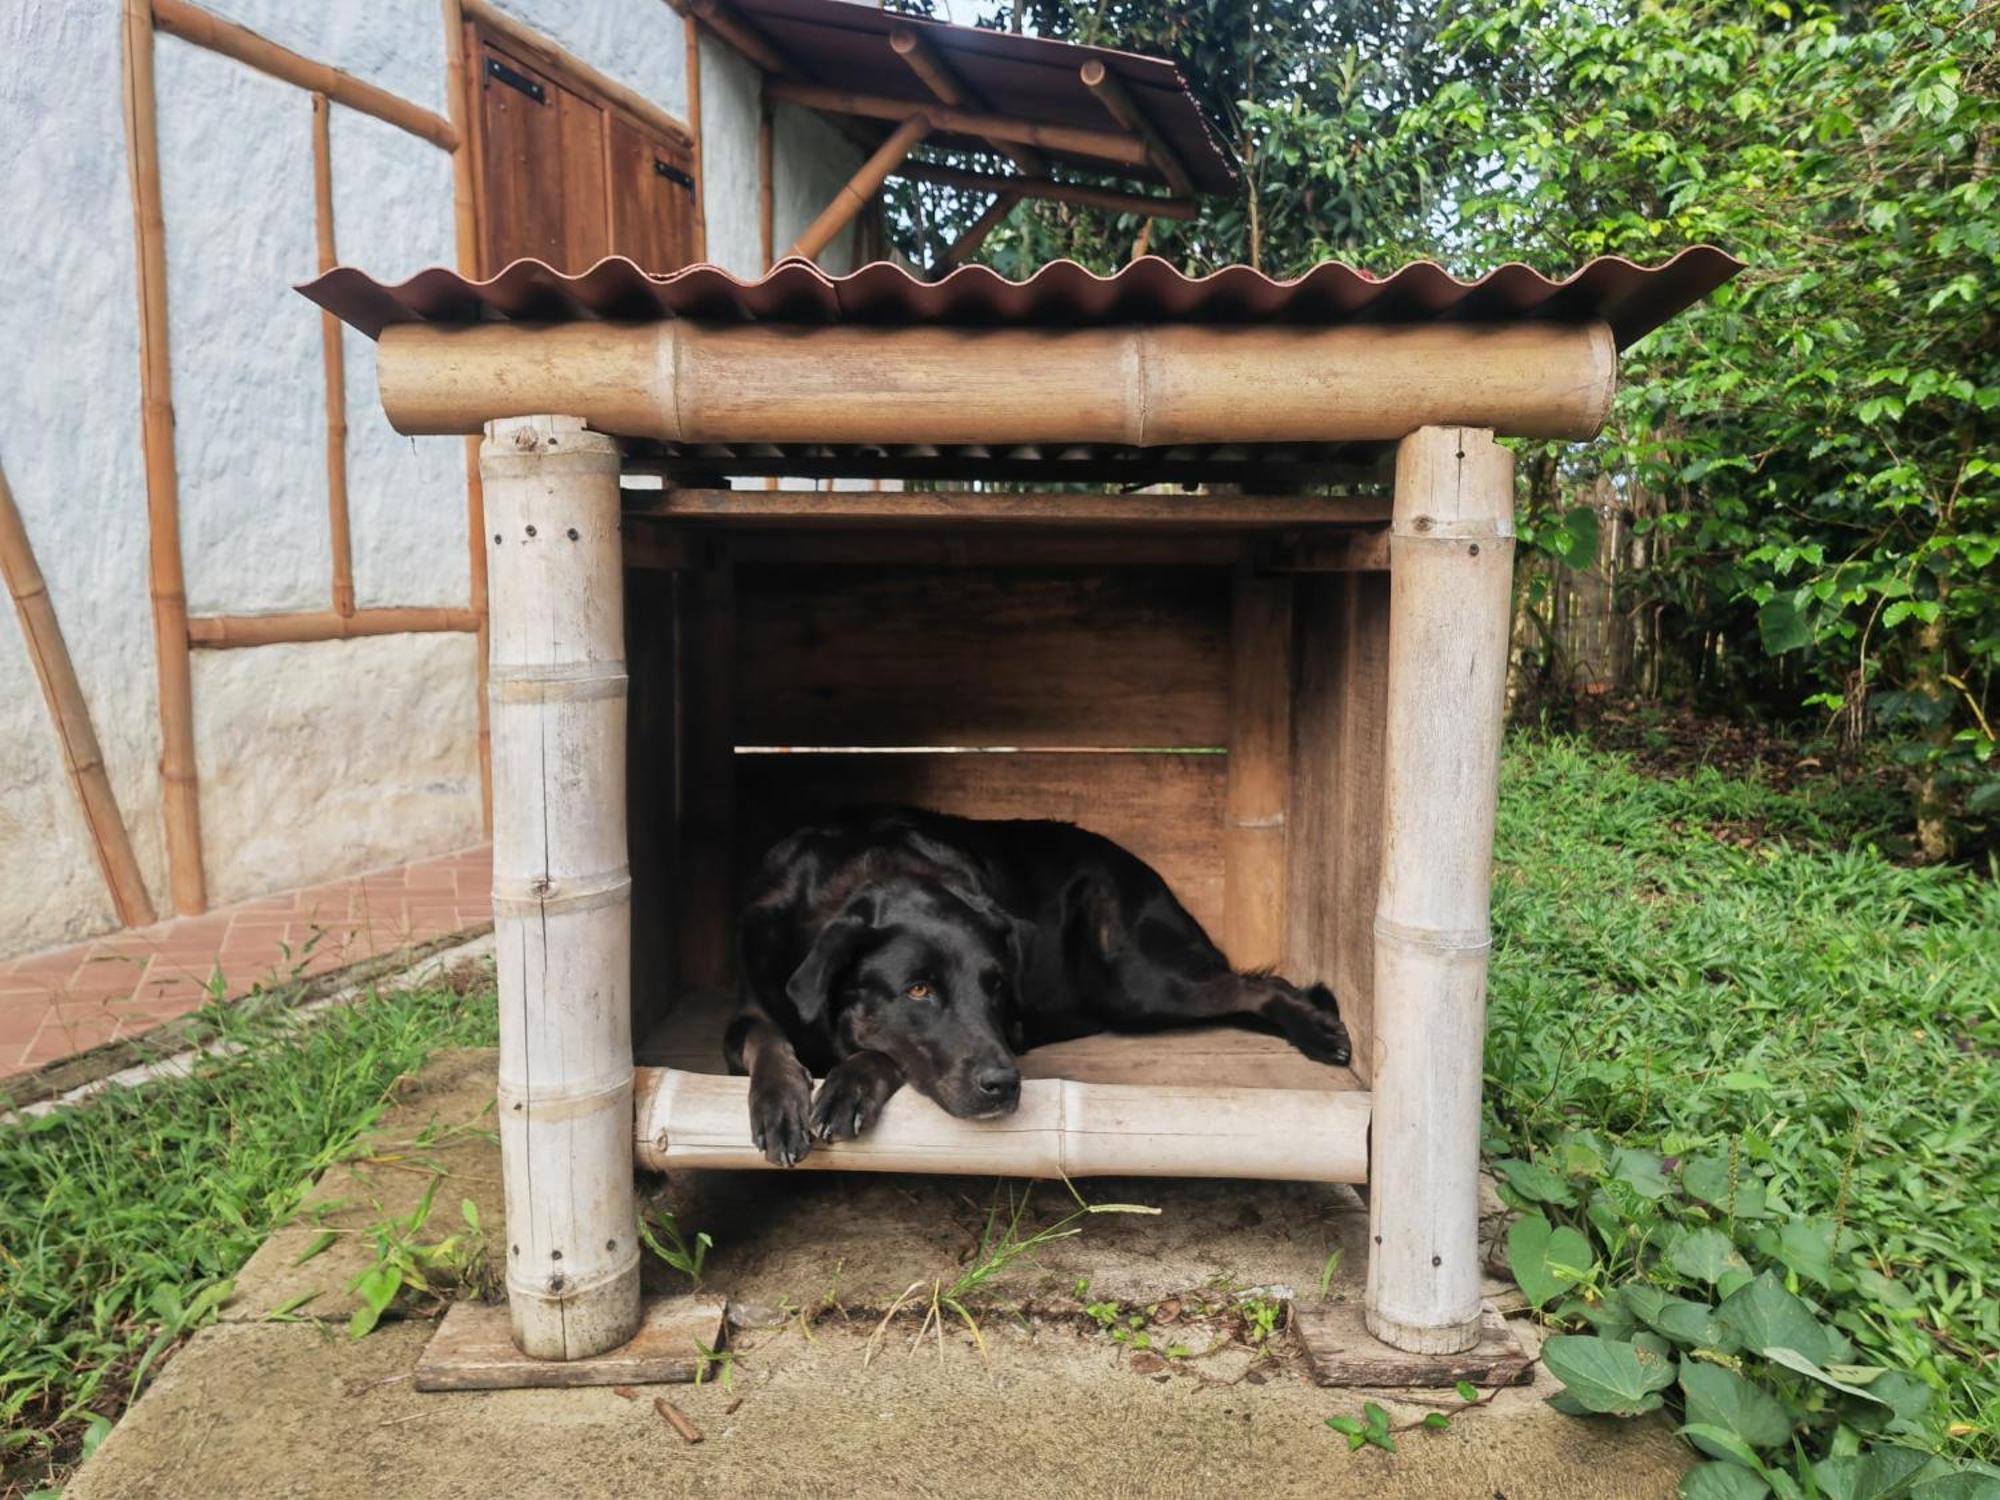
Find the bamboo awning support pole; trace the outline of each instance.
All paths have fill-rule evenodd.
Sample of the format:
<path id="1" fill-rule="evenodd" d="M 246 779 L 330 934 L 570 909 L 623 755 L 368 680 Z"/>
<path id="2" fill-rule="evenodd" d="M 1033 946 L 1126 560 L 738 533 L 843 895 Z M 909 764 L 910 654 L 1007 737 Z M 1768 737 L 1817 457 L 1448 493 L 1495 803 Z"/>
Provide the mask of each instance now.
<path id="1" fill-rule="evenodd" d="M 149 528 L 149 557 L 161 739 L 162 806 L 172 908 L 177 915 L 197 915 L 207 909 L 192 714 L 191 670 L 179 514 L 166 297 L 167 279 L 154 72 L 154 12 L 152 0 L 124 0 L 123 100 L 133 207 L 143 439 Z"/>
<path id="2" fill-rule="evenodd" d="M 1074 329 L 708 324 L 677 319 L 645 324 L 391 326 L 380 337 L 377 371 L 384 409 L 398 432 L 464 433 L 496 418 L 555 408 L 572 412 L 603 433 L 673 442 L 1025 444 L 1098 443 L 1156 446 L 1196 443 L 1393 441 L 1422 425 L 1476 423 L 1507 436 L 1576 439 L 1594 435 L 1610 409 L 1616 357 L 1608 326 L 1552 323 L 1214 327 L 1179 325 Z"/>
<path id="3" fill-rule="evenodd" d="M 508 1252 L 506 1278 L 515 1342 L 530 1357 L 574 1361 L 631 1339 L 641 1316 L 632 1137 L 630 882 L 626 833 L 624 612 L 616 442 L 570 418 L 546 416 L 492 424 L 482 451 L 493 544 L 492 682 L 495 732 L 494 923 L 500 1013 L 498 1107 Z"/>
<path id="4" fill-rule="evenodd" d="M 890 175 L 930 130 L 930 121 L 920 112 L 907 119 L 856 172 L 787 252 L 788 256 L 813 259 L 860 213 Z"/>
<path id="5" fill-rule="evenodd" d="M 1191 178 L 1176 152 L 1168 145 L 1118 77 L 1101 60 L 1093 58 L 1085 62 L 1080 69 L 1081 80 L 1116 121 L 1144 144 L 1146 155 L 1167 180 L 1178 197 L 1193 197 L 1194 189 Z"/>
<path id="6" fill-rule="evenodd" d="M 53 605 L 4 471 L 0 468 L 0 569 L 18 615 L 27 652 L 41 687 L 61 751 L 64 768 L 89 830 L 92 850 L 120 923 L 128 928 L 153 923 L 155 914 L 112 788 L 85 699 Z"/>
<path id="7" fill-rule="evenodd" d="M 972 191 L 1011 192 L 1019 196 L 1099 208 L 1112 212 L 1184 220 L 1194 219 L 1198 206 L 1190 199 L 1158 197 L 1084 184 L 1053 181 L 1047 178 L 980 173 L 927 162 L 905 162 L 896 175 Z"/>
<path id="8" fill-rule="evenodd" d="M 768 272 L 775 260 L 774 147 L 774 121 L 771 106 L 760 90 L 757 145 L 758 169 L 760 251 L 762 268 Z"/>
<path id="9" fill-rule="evenodd" d="M 790 63 L 755 25 L 723 0 L 686 0 L 686 13 L 695 17 L 769 76 L 790 77 L 795 71 Z"/>
<path id="10" fill-rule="evenodd" d="M 1006 218 L 1020 200 L 1020 195 L 1010 191 L 1003 191 L 997 195 L 984 213 L 954 242 L 941 253 L 940 260 L 943 265 L 953 267 L 964 263 L 975 255 L 988 237 Z"/>
<path id="11" fill-rule="evenodd" d="M 356 612 L 346 458 L 347 426 L 342 324 L 330 314 L 322 313 L 323 378 L 326 413 L 326 452 L 332 605 L 336 614 L 349 617 Z M 330 101 L 324 93 L 312 94 L 316 234 L 319 270 L 323 273 L 337 264 L 331 176 Z"/>
<path id="12" fill-rule="evenodd" d="M 378 118 L 449 152 L 458 150 L 462 136 L 450 121 L 340 70 L 299 55 L 247 29 L 182 0 L 150 0 L 151 14 L 159 29 L 310 92 L 323 93 L 343 105 Z"/>
<path id="13" fill-rule="evenodd" d="M 1429 426 L 1406 437 L 1398 448 L 1392 524 L 1382 862 L 1374 931 L 1373 1043 L 1370 1236 L 1365 1312 L 1368 1329 L 1390 1345 L 1420 1353 L 1457 1353 L 1477 1343 L 1481 1320 L 1478 1179 L 1490 881 L 1509 632 L 1513 546 L 1513 457 L 1487 430 Z"/>
<path id="14" fill-rule="evenodd" d="M 915 29 L 905 23 L 891 27 L 890 47 L 916 75 L 939 102 L 950 107 L 983 110 L 986 102 L 971 91 Z M 1050 173 L 1047 159 L 1031 147 L 996 140 L 993 145 L 1027 175 L 1045 177 Z"/>
<path id="15" fill-rule="evenodd" d="M 911 1087 L 897 1091 L 872 1130 L 854 1141 L 816 1147 L 795 1170 L 908 1172 L 1039 1177 L 1164 1176 L 1355 1183 L 1366 1181 L 1370 1095 L 1356 1091 L 1183 1086 L 1134 1086 L 1043 1079 L 1024 1082 L 1018 1111 L 997 1121 L 956 1120 Z M 634 1079 L 634 1155 L 639 1166 L 658 1171 L 692 1168 L 763 1169 L 769 1165 L 750 1139 L 746 1078 L 640 1067 Z"/>
<path id="16" fill-rule="evenodd" d="M 1150 161 L 1144 144 L 1135 137 L 1117 132 L 1031 121 L 940 106 L 922 106 L 937 131 L 1034 146 L 1064 154 L 1095 158 L 1130 166 L 1144 166 Z M 783 79 L 772 79 L 767 86 L 771 98 L 827 112 L 896 121 L 905 120 L 915 108 L 908 99 L 866 94 Z"/>

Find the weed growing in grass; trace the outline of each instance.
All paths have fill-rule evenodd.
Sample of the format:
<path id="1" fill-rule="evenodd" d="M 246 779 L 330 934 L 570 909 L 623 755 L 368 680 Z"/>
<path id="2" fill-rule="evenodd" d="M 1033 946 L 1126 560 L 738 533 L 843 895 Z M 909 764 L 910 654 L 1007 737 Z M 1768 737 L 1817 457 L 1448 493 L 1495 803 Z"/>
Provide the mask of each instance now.
<path id="1" fill-rule="evenodd" d="M 706 1258 L 714 1240 L 705 1232 L 697 1232 L 691 1244 L 684 1236 L 673 1213 L 660 1208 L 649 1218 L 642 1210 L 637 1223 L 638 1236 L 643 1245 L 671 1268 L 687 1276 L 697 1288 L 701 1285 Z"/>
<path id="2" fill-rule="evenodd" d="M 2000 1139 L 2000 887 L 1959 870 L 1900 868 L 1869 847 L 1847 847 L 1809 799 L 1703 773 L 1682 781 L 1641 779 L 1620 760 L 1563 743 L 1515 741 L 1503 770 L 1488 1057 L 1489 1142 L 1505 1200 L 1525 1213 L 1509 1237 L 1510 1259 L 1525 1293 L 1559 1329 L 1544 1357 L 1567 1384 L 1566 1408 L 1618 1413 L 1670 1406 L 1707 1459 L 1683 1493 L 1711 1500 L 1776 1493 L 1862 1499 L 2000 1494 L 2000 1472 L 1931 1460 L 1938 1449 L 1966 1463 L 2000 1456 Z"/>
<path id="3" fill-rule="evenodd" d="M 496 1018 L 490 990 L 466 995 L 441 987 L 374 996 L 301 1018 L 281 1007 L 213 1007 L 200 1016 L 202 1030 L 229 1049 L 196 1061 L 187 1075 L 111 1091 L 45 1115 L 0 1123 L 0 1491 L 58 1482 L 179 1339 L 212 1317 L 240 1266 L 270 1231 L 292 1215 L 315 1176 L 349 1154 L 385 1108 L 392 1085 L 440 1047 L 493 1044 Z"/>

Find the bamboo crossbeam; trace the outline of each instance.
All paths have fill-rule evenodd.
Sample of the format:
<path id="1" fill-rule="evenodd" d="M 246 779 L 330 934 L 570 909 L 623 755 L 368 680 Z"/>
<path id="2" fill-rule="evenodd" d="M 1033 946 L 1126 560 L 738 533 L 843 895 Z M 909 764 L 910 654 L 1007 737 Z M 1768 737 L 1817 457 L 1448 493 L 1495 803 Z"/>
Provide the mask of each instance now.
<path id="1" fill-rule="evenodd" d="M 227 21 L 183 0 L 152 0 L 151 9 L 158 28 L 187 41 L 221 54 L 275 78 L 311 92 L 322 93 L 342 105 L 374 117 L 428 141 L 446 151 L 458 151 L 461 136 L 451 123 L 430 111 L 331 66 L 305 58 L 233 22 Z"/>
<path id="2" fill-rule="evenodd" d="M 691 145 L 694 139 L 687 124 L 678 120 L 642 94 L 614 80 L 486 0 L 459 0 L 462 15 L 548 68 L 567 75 L 643 123 L 681 143 Z"/>
<path id="3" fill-rule="evenodd" d="M 1003 222 L 1020 200 L 1019 194 L 1010 190 L 998 193 L 985 211 L 962 235 L 941 253 L 940 260 L 945 266 L 956 266 L 964 263 L 976 254 L 990 234 Z"/>
<path id="4" fill-rule="evenodd" d="M 722 0 L 685 0 L 685 13 L 693 15 L 741 54 L 767 74 L 779 77 L 791 76 L 794 71 L 790 63 L 755 25 Z"/>
<path id="5" fill-rule="evenodd" d="M 195 617 L 187 622 L 189 644 L 200 649 L 226 649 L 400 634 L 479 631 L 482 620 L 472 609 L 441 607 L 384 607 L 343 614 L 332 610 L 277 613 L 264 615 Z"/>
<path id="6" fill-rule="evenodd" d="M 800 236 L 788 252 L 788 256 L 815 259 L 834 237 L 863 211 L 875 193 L 929 131 L 931 122 L 919 113 L 904 121 L 874 152 Z"/>
<path id="7" fill-rule="evenodd" d="M 1022 196 L 1103 209 L 1115 213 L 1127 213 L 1189 221 L 1197 215 L 1197 205 L 1191 199 L 1158 197 L 1083 184 L 1054 181 L 1043 177 L 1023 177 L 982 173 L 926 162 L 908 162 L 898 169 L 898 175 L 973 191 L 1009 192 Z"/>
<path id="8" fill-rule="evenodd" d="M 340 615 L 354 614 L 355 598 L 346 457 L 347 428 L 342 324 L 330 314 L 321 314 L 326 434 L 325 438 L 333 609 Z M 323 274 L 337 264 L 331 177 L 330 101 L 324 93 L 312 94 L 316 237 L 319 269 Z"/>
<path id="9" fill-rule="evenodd" d="M 1479 424 L 1506 436 L 1574 439 L 1592 436 L 1609 412 L 1616 357 L 1608 326 L 1549 323 L 1216 327 L 1198 324 L 1087 329 L 725 325 L 669 320 L 645 325 L 393 325 L 381 337 L 377 363 L 384 410 L 405 434 L 466 433 L 495 418 L 554 409 L 576 413 L 599 432 L 682 443 L 1087 444 L 1303 443 L 1394 440 L 1425 424 Z"/>
<path id="10" fill-rule="evenodd" d="M 149 530 L 149 575 L 152 600 L 161 740 L 162 809 L 172 908 L 177 915 L 197 915 L 207 909 L 192 717 L 192 691 L 171 388 L 164 219 L 157 131 L 153 0 L 124 0 L 123 104 L 132 199 L 136 273 L 143 451 Z"/>
<path id="11" fill-rule="evenodd" d="M 1156 1176 L 1365 1183 L 1371 1098 L 1366 1092 L 1105 1084 L 1031 1079 L 1022 1085 L 1019 1109 L 1010 1116 L 986 1122 L 955 1119 L 909 1087 L 896 1092 L 871 1130 L 852 1142 L 816 1146 L 798 1170 L 907 1172 L 1034 1177 Z M 699 1168 L 756 1169 L 769 1166 L 750 1138 L 746 1078 L 639 1067 L 634 1080 L 634 1154 L 638 1165 L 657 1171 Z"/>
<path id="12" fill-rule="evenodd" d="M 1116 121 L 1143 143 L 1148 157 L 1180 197 L 1191 197 L 1194 192 L 1192 180 L 1177 154 L 1163 138 L 1117 76 L 1099 58 L 1085 61 L 1080 70 L 1081 80 Z"/>
<path id="13" fill-rule="evenodd" d="M 86 701 L 56 613 L 4 471 L 0 469 L 0 571 L 16 609 L 28 655 L 42 689 L 61 752 L 64 767 L 90 833 L 92 851 L 121 924 L 128 927 L 151 924 L 156 916 L 112 789 Z"/>
<path id="14" fill-rule="evenodd" d="M 937 131 L 1034 146 L 1061 154 L 1091 157 L 1138 167 L 1150 161 L 1144 145 L 1138 138 L 1114 132 L 1036 122 L 927 104 L 921 107 Z M 919 109 L 906 99 L 858 93 L 820 85 L 773 78 L 767 85 L 767 93 L 774 99 L 832 113 L 902 121 Z"/>
<path id="15" fill-rule="evenodd" d="M 944 61 L 912 26 L 898 24 L 890 32 L 890 46 L 939 102 L 949 107 L 984 110 L 985 101 L 968 89 Z M 993 142 L 1023 173 L 1033 176 L 1047 176 L 1049 171 L 1048 161 L 1030 147 L 1004 142 Z"/>

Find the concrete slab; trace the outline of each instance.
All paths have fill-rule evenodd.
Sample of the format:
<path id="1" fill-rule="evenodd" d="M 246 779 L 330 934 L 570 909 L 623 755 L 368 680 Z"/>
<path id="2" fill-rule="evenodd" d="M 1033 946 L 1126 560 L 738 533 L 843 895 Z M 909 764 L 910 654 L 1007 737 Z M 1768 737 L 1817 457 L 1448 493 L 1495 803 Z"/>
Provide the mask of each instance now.
<path id="1" fill-rule="evenodd" d="M 304 1312 L 345 1318 L 345 1284 L 366 1259 L 363 1230 L 375 1214 L 406 1209 L 441 1167 L 439 1235 L 457 1226 L 457 1199 L 472 1196 L 497 1244 L 501 1239 L 496 1148 L 480 1120 L 491 1094 L 491 1054 L 443 1055 L 400 1093 L 362 1166 L 329 1174 L 317 1197 L 350 1201 L 323 1219 L 351 1231 L 318 1258 L 293 1265 L 318 1225 L 285 1230 L 245 1268 L 229 1316 L 179 1352 L 69 1488 L 72 1500 L 130 1496 L 575 1495 L 919 1495 L 1363 1496 L 1415 1500 L 1664 1500 L 1688 1459 L 1664 1422 L 1577 1421 L 1546 1409 L 1547 1375 L 1457 1419 L 1448 1433 L 1406 1432 L 1398 1454 L 1350 1453 L 1323 1420 L 1381 1398 L 1400 1423 L 1458 1403 L 1448 1392 L 1320 1390 L 1285 1328 L 1258 1342 L 1248 1313 L 1257 1298 L 1336 1308 L 1361 1296 L 1366 1212 L 1348 1189 L 1222 1182 L 1102 1181 L 1078 1185 L 1091 1202 L 1155 1206 L 1158 1215 L 1090 1215 L 1079 1233 L 1022 1255 L 968 1298 L 985 1348 L 954 1318 L 914 1339 L 933 1284 L 956 1281 L 1013 1219 L 1023 1188 L 972 1180 L 714 1173 L 645 1184 L 656 1202 L 715 1239 L 706 1288 L 731 1299 L 733 1383 L 676 1387 L 671 1396 L 705 1434 L 691 1446 L 666 1427 L 644 1389 L 631 1401 L 608 1389 L 419 1394 L 411 1379 L 432 1323 L 417 1318 L 350 1342 L 334 1323 L 260 1324 L 261 1312 L 312 1292 Z M 1017 1238 L 1054 1224 L 1075 1206 L 1060 1184 L 1041 1184 L 1019 1216 Z M 1149 1350 L 1113 1341 L 1085 1307 L 1110 1303 L 1144 1318 Z M 658 1290 L 686 1290 L 684 1279 L 657 1267 Z M 1320 1282 L 1332 1251 L 1341 1252 L 1323 1297 Z M 885 1326 L 882 1313 L 908 1294 L 902 1314 Z M 1533 1351 L 1536 1330 L 1513 1323 Z"/>

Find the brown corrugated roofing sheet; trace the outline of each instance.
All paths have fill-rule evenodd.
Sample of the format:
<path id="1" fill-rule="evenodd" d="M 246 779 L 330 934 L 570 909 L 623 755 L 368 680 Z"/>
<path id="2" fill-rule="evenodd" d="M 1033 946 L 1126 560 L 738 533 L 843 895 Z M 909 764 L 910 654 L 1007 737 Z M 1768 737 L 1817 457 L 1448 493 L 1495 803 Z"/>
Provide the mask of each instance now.
<path id="1" fill-rule="evenodd" d="M 1228 193 L 1236 188 L 1236 170 L 1172 62 L 1136 54 L 919 19 L 846 0 L 733 0 L 733 7 L 773 44 L 801 78 L 849 92 L 907 99 L 913 106 L 936 101 L 923 82 L 890 48 L 889 33 L 898 25 L 918 32 L 976 98 L 979 110 L 1041 123 L 1109 130 L 1121 129 L 1078 77 L 1083 62 L 1096 57 L 1117 77 L 1184 164 L 1199 192 Z M 931 144 L 961 149 L 992 150 L 980 140 L 939 133 L 930 137 Z M 1152 181 L 1163 180 L 1149 168 L 1117 167 L 1116 172 Z M 1050 153 L 1106 169 L 1103 161 Z"/>
<path id="2" fill-rule="evenodd" d="M 434 267 L 393 286 L 340 266 L 299 287 L 305 296 L 371 338 L 397 323 L 645 321 L 673 318 L 813 324 L 1078 326 L 1189 322 L 1219 324 L 1394 322 L 1606 321 L 1622 349 L 1731 279 L 1743 264 L 1717 248 L 1699 245 L 1651 268 L 1617 257 L 1603 257 L 1558 280 L 1514 262 L 1471 281 L 1455 278 L 1432 262 L 1415 262 L 1382 277 L 1342 263 L 1325 262 L 1299 277 L 1279 281 L 1242 265 L 1192 279 L 1157 257 L 1142 258 L 1106 278 L 1070 261 L 1052 262 L 1018 283 L 976 264 L 936 281 L 921 281 L 896 264 L 880 261 L 838 278 L 801 259 L 785 260 L 758 280 L 746 281 L 710 264 L 655 276 L 622 257 L 607 258 L 580 275 L 566 276 L 535 260 L 519 260 L 488 281 L 469 281 L 454 271 Z"/>

